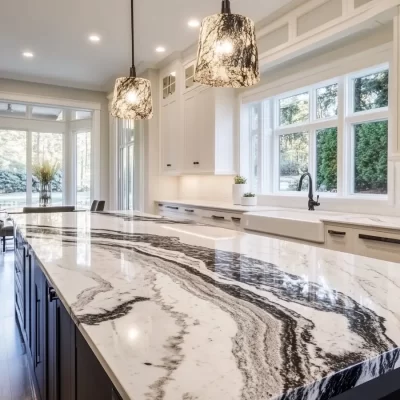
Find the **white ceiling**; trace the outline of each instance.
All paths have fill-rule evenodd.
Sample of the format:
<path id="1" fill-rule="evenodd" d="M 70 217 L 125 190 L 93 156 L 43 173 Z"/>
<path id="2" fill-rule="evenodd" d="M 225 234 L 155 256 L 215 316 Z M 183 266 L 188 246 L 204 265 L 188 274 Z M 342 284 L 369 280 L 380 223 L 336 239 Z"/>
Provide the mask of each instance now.
<path id="1" fill-rule="evenodd" d="M 115 77 L 128 74 L 130 65 L 130 0 L 1 0 L 0 23 L 0 77 L 105 91 L 111 88 Z M 187 23 L 190 18 L 201 18 L 220 11 L 220 0 L 135 0 L 136 44 L 136 65 L 155 65 L 172 53 L 186 49 L 197 41 L 198 29 L 188 28 Z M 231 0 L 232 12 L 243 14 L 258 22 L 293 0 Z M 88 41 L 88 36 L 92 33 L 99 34 L 102 39 L 100 43 L 94 44 Z M 35 54 L 34 59 L 24 59 L 20 53 L 29 50 Z M 160 55 L 154 51 L 157 46 L 163 46 L 168 50 Z"/>

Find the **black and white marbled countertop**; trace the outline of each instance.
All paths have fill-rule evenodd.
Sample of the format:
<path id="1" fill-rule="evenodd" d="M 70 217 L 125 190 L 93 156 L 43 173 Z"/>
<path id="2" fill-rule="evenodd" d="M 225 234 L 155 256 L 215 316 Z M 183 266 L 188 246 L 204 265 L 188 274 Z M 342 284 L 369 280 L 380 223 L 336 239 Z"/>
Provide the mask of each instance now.
<path id="1" fill-rule="evenodd" d="M 43 265 L 44 271 L 124 398 L 139 400 L 274 400 L 327 399 L 400 366 L 400 265 L 304 245 L 181 221 L 175 221 L 141 214 L 116 213 L 19 214 L 13 218 Z"/>

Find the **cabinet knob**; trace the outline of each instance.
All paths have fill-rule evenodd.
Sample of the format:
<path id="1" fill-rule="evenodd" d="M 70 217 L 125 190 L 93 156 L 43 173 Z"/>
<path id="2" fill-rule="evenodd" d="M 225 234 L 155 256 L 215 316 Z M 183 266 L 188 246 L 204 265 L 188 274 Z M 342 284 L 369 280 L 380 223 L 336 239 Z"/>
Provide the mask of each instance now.
<path id="1" fill-rule="evenodd" d="M 167 164 L 167 167 L 171 167 L 173 165 L 171 164 Z"/>

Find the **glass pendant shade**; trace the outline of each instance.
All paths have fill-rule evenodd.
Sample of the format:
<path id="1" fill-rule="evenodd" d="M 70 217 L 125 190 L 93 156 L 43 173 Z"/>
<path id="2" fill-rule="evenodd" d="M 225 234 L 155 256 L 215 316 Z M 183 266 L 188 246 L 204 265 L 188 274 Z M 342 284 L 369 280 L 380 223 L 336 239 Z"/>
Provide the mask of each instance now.
<path id="1" fill-rule="evenodd" d="M 228 13 L 220 13 L 205 18 L 202 23 L 200 34 L 197 60 L 194 80 L 202 84 L 217 87 L 231 87 L 236 88 L 252 86 L 260 81 L 258 54 L 254 22 L 245 16 Z"/>
<path id="2" fill-rule="evenodd" d="M 141 120 L 151 119 L 153 115 L 153 110 L 151 90 L 151 85 L 149 80 L 143 78 L 131 77 L 123 77 L 116 80 L 113 99 L 111 107 L 111 115 L 120 119 Z"/>

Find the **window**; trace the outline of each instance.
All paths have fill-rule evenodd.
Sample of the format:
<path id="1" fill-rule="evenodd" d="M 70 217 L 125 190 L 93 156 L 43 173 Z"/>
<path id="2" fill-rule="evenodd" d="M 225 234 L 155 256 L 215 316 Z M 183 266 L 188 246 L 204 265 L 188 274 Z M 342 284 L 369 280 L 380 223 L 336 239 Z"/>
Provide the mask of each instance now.
<path id="1" fill-rule="evenodd" d="M 243 169 L 247 170 L 253 191 L 260 193 L 274 193 L 287 194 L 298 191 L 299 180 L 302 174 L 309 172 L 313 179 L 314 191 L 328 194 L 332 196 L 373 195 L 388 195 L 388 105 L 389 70 L 386 64 L 377 67 L 322 82 L 247 105 L 249 128 L 247 133 L 249 160 Z M 305 179 L 302 187 L 303 191 L 308 190 L 309 179 Z M 263 111 L 268 116 L 261 124 Z"/>
<path id="2" fill-rule="evenodd" d="M 59 168 L 54 180 L 52 182 L 52 205 L 63 205 L 63 199 L 62 197 L 63 193 L 63 134 L 44 133 L 32 132 L 32 166 L 47 161 L 53 164 L 58 164 Z M 39 205 L 39 197 L 40 187 L 38 179 L 32 176 L 32 204 L 35 206 Z"/>
<path id="3" fill-rule="evenodd" d="M 91 170 L 92 172 L 91 163 L 91 131 L 87 132 L 77 132 L 76 135 L 76 200 L 77 207 L 90 208 L 91 202 Z"/>
<path id="4" fill-rule="evenodd" d="M 119 180 L 120 178 L 119 186 L 120 190 L 119 199 L 119 208 L 125 210 L 131 210 L 135 209 L 134 192 L 133 188 L 135 179 L 135 158 L 134 154 L 135 150 L 135 129 L 134 121 L 130 120 L 122 120 L 119 138 L 120 145 L 119 154 Z"/>
<path id="5" fill-rule="evenodd" d="M 176 74 L 177 73 L 173 72 L 171 74 L 163 78 L 163 99 L 165 99 L 175 93 L 176 89 Z"/>
<path id="6" fill-rule="evenodd" d="M 39 196 L 40 186 L 38 180 L 33 174 L 34 166 L 45 161 L 59 166 L 59 170 L 52 182 L 52 205 L 77 205 L 81 208 L 90 207 L 92 188 L 92 143 L 91 138 L 92 120 L 85 118 L 92 115 L 92 111 L 84 110 L 70 110 L 65 108 L 37 105 L 0 102 L 0 208 L 21 207 L 39 204 Z M 24 130 L 16 129 L 20 126 L 24 126 Z M 78 115 L 82 120 L 75 120 Z M 9 127 L 15 126 L 15 130 Z"/>
<path id="7" fill-rule="evenodd" d="M 0 103 L 0 116 L 19 117 L 25 117 L 27 113 L 27 107 L 26 105 L 1 102 Z"/>
<path id="8" fill-rule="evenodd" d="M 308 172 L 309 164 L 309 132 L 300 132 L 298 133 L 284 134 L 279 136 L 279 169 L 280 173 L 279 182 L 279 190 L 284 191 L 293 191 L 297 190 L 300 178 L 303 173 Z M 307 190 L 306 185 L 303 185 L 303 190 Z"/>
<path id="9" fill-rule="evenodd" d="M 42 119 L 52 121 L 62 121 L 64 118 L 64 113 L 63 109 L 49 107 L 45 107 L 33 106 L 32 109 L 32 118 L 37 119 Z"/>
<path id="10" fill-rule="evenodd" d="M 279 101 L 280 121 L 280 125 L 289 125 L 298 123 L 305 122 L 309 119 L 309 93 L 303 93 L 301 94 L 282 99 Z"/>
<path id="11" fill-rule="evenodd" d="M 354 192 L 368 194 L 387 194 L 387 188 L 388 138 L 388 121 L 377 121 L 358 124 L 354 126 Z"/>
<path id="12" fill-rule="evenodd" d="M 26 150 L 27 146 L 27 132 L 0 129 L 0 208 L 7 207 L 19 207 L 26 204 L 27 180 Z"/>

